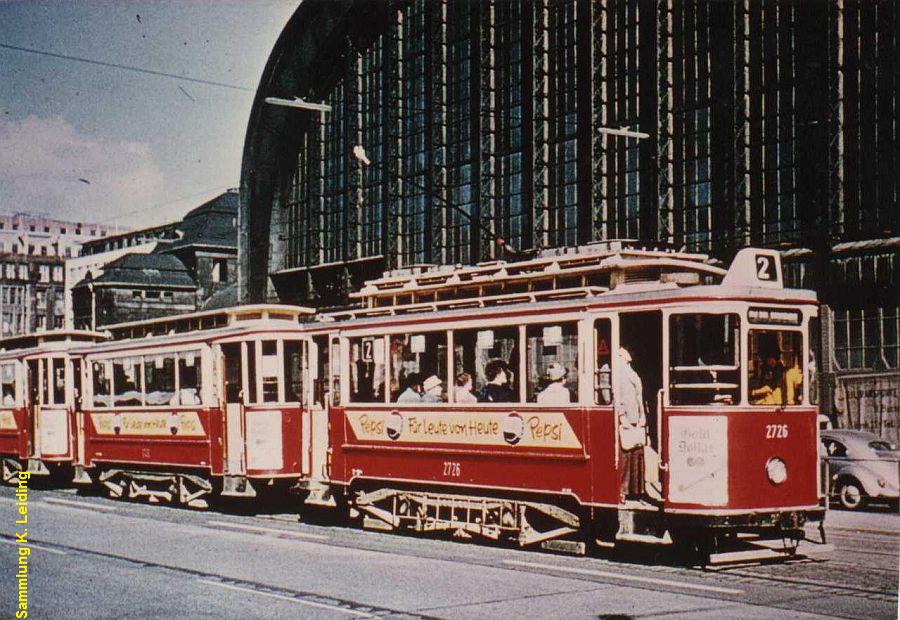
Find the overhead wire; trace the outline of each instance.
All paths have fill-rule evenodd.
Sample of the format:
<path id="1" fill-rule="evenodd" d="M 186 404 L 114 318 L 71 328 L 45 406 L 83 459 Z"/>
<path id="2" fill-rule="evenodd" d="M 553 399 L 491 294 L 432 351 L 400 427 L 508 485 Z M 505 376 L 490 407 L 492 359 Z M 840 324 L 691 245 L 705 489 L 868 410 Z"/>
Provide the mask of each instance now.
<path id="1" fill-rule="evenodd" d="M 181 75 L 139 67 L 69 55 L 31 48 L 0 43 L 0 48 L 77 62 L 110 68 L 114 68 L 144 74 L 218 87 L 247 92 L 253 92 L 257 89 L 228 83 Z"/>

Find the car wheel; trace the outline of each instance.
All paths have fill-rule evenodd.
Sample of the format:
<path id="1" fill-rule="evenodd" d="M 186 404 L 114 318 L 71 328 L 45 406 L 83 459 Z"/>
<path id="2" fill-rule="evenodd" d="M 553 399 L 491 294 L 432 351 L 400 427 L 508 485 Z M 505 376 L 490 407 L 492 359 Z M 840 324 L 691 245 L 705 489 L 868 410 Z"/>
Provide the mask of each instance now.
<path id="1" fill-rule="evenodd" d="M 862 508 L 865 504 L 866 498 L 865 494 L 860 484 L 855 480 L 848 480 L 841 483 L 837 491 L 838 499 L 842 507 L 848 510 L 854 510 Z"/>

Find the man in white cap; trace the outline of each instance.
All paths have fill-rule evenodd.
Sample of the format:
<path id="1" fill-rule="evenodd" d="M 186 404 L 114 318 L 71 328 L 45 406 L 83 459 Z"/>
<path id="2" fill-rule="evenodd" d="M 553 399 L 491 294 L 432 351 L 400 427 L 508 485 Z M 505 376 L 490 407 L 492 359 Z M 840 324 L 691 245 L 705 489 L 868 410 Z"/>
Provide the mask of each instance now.
<path id="1" fill-rule="evenodd" d="M 435 375 L 431 375 L 424 381 L 423 386 L 422 402 L 429 403 L 437 403 L 444 402 L 442 396 L 442 380 Z"/>
<path id="2" fill-rule="evenodd" d="M 546 368 L 546 373 L 549 383 L 537 396 L 536 401 L 538 404 L 551 405 L 558 405 L 569 404 L 571 401 L 571 393 L 565 385 L 568 372 L 567 368 L 558 363 L 553 362 Z"/>

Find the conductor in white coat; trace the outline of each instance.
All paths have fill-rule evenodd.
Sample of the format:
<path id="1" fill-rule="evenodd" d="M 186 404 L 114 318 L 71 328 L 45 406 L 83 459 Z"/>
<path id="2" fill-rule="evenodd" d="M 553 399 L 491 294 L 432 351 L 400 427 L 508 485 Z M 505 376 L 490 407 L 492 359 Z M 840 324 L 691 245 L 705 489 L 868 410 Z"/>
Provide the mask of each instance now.
<path id="1" fill-rule="evenodd" d="M 647 423 L 643 395 L 642 381 L 631 365 L 632 358 L 628 350 L 623 347 L 619 349 L 619 366 L 614 394 L 614 407 L 618 422 L 619 438 L 621 453 L 621 463 L 620 494 L 623 499 L 641 499 L 644 495 L 644 455 L 643 448 L 647 441 Z"/>

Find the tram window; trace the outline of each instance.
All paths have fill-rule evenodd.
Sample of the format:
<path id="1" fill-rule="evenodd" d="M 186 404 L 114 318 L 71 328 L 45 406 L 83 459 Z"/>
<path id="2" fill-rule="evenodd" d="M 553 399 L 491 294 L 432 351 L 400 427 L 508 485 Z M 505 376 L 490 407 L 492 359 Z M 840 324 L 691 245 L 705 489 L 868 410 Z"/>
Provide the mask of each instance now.
<path id="1" fill-rule="evenodd" d="M 143 402 L 140 367 L 141 358 L 125 358 L 115 359 L 112 364 L 113 368 L 114 406 L 141 406 Z"/>
<path id="2" fill-rule="evenodd" d="M 327 337 L 318 336 L 313 339 L 317 354 L 314 361 L 316 370 L 315 379 L 313 385 L 313 393 L 312 398 L 314 403 L 321 407 L 324 407 L 329 397 L 329 371 L 330 367 L 329 352 L 329 345 Z"/>
<path id="3" fill-rule="evenodd" d="M 350 402 L 370 403 L 377 402 L 384 402 L 385 366 L 384 338 L 380 336 L 370 336 L 349 339 L 350 369 Z"/>
<path id="4" fill-rule="evenodd" d="M 222 345 L 222 350 L 224 361 L 225 389 L 225 397 L 226 403 L 240 403 L 242 396 L 242 356 L 240 343 L 227 343 Z"/>
<path id="5" fill-rule="evenodd" d="M 50 403 L 49 396 L 49 386 L 48 375 L 46 371 L 47 367 L 47 360 L 45 359 L 38 360 L 41 381 L 40 382 L 41 387 L 39 404 L 46 405 Z"/>
<path id="6" fill-rule="evenodd" d="M 261 367 L 259 370 L 262 380 L 262 402 L 277 402 L 279 399 L 279 361 L 277 353 L 277 341 L 271 340 L 266 340 L 261 342 Z"/>
<path id="7" fill-rule="evenodd" d="M 304 394 L 307 372 L 305 350 L 305 346 L 302 341 L 292 340 L 286 340 L 283 345 L 284 349 L 284 370 L 283 374 L 285 383 L 285 402 L 305 402 Z"/>
<path id="8" fill-rule="evenodd" d="M 803 339 L 800 331 L 761 330 L 750 330 L 749 336 L 748 379 L 751 405 L 794 405 L 802 403 L 803 387 Z"/>
<path id="9" fill-rule="evenodd" d="M 601 405 L 612 405 L 612 354 L 611 323 L 610 319 L 597 319 L 594 324 L 595 334 L 596 360 L 594 386 L 595 403 Z"/>
<path id="10" fill-rule="evenodd" d="M 526 360 L 528 401 L 551 405 L 569 404 L 578 401 L 578 331 L 576 322 L 530 325 L 526 329 Z"/>
<path id="11" fill-rule="evenodd" d="M 247 358 L 247 391 L 245 403 L 257 403 L 256 371 L 256 359 L 255 355 L 256 343 L 252 341 L 246 343 Z"/>
<path id="12" fill-rule="evenodd" d="M 702 405 L 715 404 L 722 405 L 737 404 L 740 400 L 740 320 L 738 314 L 701 314 L 694 313 L 670 316 L 669 362 L 670 400 L 673 405 Z"/>
<path id="13" fill-rule="evenodd" d="M 96 361 L 92 363 L 93 393 L 93 406 L 97 408 L 110 407 L 112 402 L 111 389 L 111 363 L 107 361 L 99 362 Z"/>
<path id="14" fill-rule="evenodd" d="M 51 364 L 51 372 L 53 399 L 53 404 L 58 405 L 64 405 L 66 400 L 65 395 L 65 370 L 66 360 L 62 358 L 53 358 Z"/>
<path id="15" fill-rule="evenodd" d="M 201 403 L 201 360 L 200 351 L 187 351 L 178 354 L 178 366 L 179 392 L 177 401 L 182 405 L 195 405 Z"/>
<path id="16" fill-rule="evenodd" d="M 394 335 L 390 336 L 390 390 L 392 402 L 400 402 L 415 403 L 417 395 L 423 403 L 446 402 L 447 332 L 432 332 L 428 333 Z M 424 389 L 425 383 L 434 384 L 432 389 L 426 392 Z M 435 377 L 441 381 L 439 385 L 430 377 Z"/>
<path id="17" fill-rule="evenodd" d="M 473 377 L 473 391 L 479 402 L 520 402 L 517 371 L 519 367 L 519 332 L 517 327 L 505 327 L 462 330 L 454 331 L 454 377 L 464 372 Z M 487 375 L 489 370 L 492 376 L 489 380 Z M 458 395 L 455 401 L 462 402 Z"/>
<path id="18" fill-rule="evenodd" d="M 0 364 L 0 392 L 3 406 L 11 406 L 15 404 L 16 400 L 16 384 L 15 375 L 16 368 L 14 363 Z"/>
<path id="19" fill-rule="evenodd" d="M 145 400 L 148 406 L 173 404 L 176 386 L 175 377 L 175 359 L 172 355 L 160 356 L 144 356 L 144 377 L 146 389 Z"/>
<path id="20" fill-rule="evenodd" d="M 340 370 L 341 359 L 340 350 L 341 348 L 339 340 L 333 339 L 330 346 L 331 350 L 329 357 L 330 361 L 331 393 L 331 400 L 333 405 L 340 406 L 342 398 L 341 393 L 341 368 Z"/>

